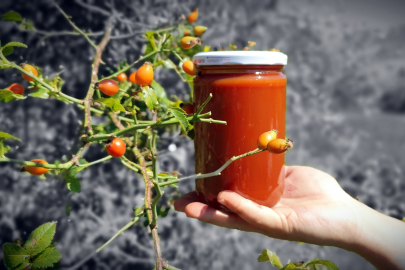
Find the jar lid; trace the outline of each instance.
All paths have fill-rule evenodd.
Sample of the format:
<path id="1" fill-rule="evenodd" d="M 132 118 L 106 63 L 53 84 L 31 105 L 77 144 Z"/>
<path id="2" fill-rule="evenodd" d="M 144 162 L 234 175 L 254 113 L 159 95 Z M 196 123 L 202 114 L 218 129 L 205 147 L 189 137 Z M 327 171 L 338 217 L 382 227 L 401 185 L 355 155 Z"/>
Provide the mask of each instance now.
<path id="1" fill-rule="evenodd" d="M 208 65 L 286 65 L 288 58 L 286 54 L 280 52 L 274 51 L 214 51 L 210 52 L 204 52 L 198 53 L 193 56 L 193 61 L 197 66 Z"/>

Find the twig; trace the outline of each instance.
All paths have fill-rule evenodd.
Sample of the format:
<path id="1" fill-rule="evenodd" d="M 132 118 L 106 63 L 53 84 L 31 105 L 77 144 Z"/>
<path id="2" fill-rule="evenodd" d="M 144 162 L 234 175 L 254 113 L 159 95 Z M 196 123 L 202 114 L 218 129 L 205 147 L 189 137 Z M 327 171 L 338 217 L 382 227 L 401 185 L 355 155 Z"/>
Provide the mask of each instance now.
<path id="1" fill-rule="evenodd" d="M 152 210 L 153 218 L 151 222 L 151 227 L 156 227 L 157 225 L 157 211 L 156 207 L 157 203 L 163 195 L 164 191 L 162 191 L 158 183 L 157 164 L 157 159 L 156 154 L 157 156 L 156 149 L 156 144 L 157 132 L 153 131 L 151 143 L 152 158 L 153 178 L 153 184 L 157 194 L 156 195 L 153 199 L 151 205 Z"/>
<path id="2" fill-rule="evenodd" d="M 201 173 L 189 176 L 188 176 L 178 179 L 178 181 L 187 180 L 185 179 L 195 178 L 197 179 L 202 178 L 206 178 L 221 175 L 221 172 L 229 165 L 234 161 L 241 158 L 253 155 L 266 151 L 268 149 L 261 149 L 263 150 L 257 149 L 254 150 L 238 156 L 235 156 L 230 159 L 223 165 L 218 169 L 215 171 L 210 173 L 202 174 Z M 166 183 L 161 183 L 164 184 Z"/>
<path id="3" fill-rule="evenodd" d="M 79 28 L 72 22 L 71 17 L 66 14 L 56 3 L 55 1 L 54 3 L 57 8 L 68 21 L 77 32 L 84 36 L 89 43 L 97 50 L 97 47 L 93 41 L 91 41 L 89 37 Z"/>
<path id="4" fill-rule="evenodd" d="M 112 31 L 111 21 L 108 22 L 106 29 L 105 34 L 102 40 L 98 46 L 96 46 L 96 54 L 92 70 L 92 80 L 89 87 L 87 94 L 84 100 L 83 100 L 85 108 L 85 113 L 84 126 L 88 127 L 88 132 L 91 136 L 93 133 L 91 123 L 90 100 L 92 99 L 97 81 L 97 76 L 99 67 L 101 60 L 102 53 L 110 39 L 111 29 Z"/>
<path id="5" fill-rule="evenodd" d="M 6 158 L 0 158 L 0 162 L 6 162 L 17 163 L 22 165 L 29 166 L 41 167 L 51 169 L 68 169 L 73 165 L 70 161 L 66 163 L 60 164 L 45 164 L 28 161 L 14 159 Z"/>

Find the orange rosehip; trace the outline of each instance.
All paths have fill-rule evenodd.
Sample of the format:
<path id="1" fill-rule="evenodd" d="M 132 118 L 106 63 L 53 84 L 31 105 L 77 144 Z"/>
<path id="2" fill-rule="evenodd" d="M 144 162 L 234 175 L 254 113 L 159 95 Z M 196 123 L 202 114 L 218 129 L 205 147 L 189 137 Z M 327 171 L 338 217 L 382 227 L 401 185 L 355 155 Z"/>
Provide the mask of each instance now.
<path id="1" fill-rule="evenodd" d="M 192 11 L 187 18 L 188 22 L 192 23 L 196 21 L 198 17 L 198 9 L 196 9 Z"/>
<path id="2" fill-rule="evenodd" d="M 286 139 L 274 139 L 267 144 L 267 150 L 271 153 L 276 154 L 280 154 L 284 153 L 290 149 L 293 148 L 293 141 L 289 139 L 285 140 Z"/>
<path id="3" fill-rule="evenodd" d="M 127 75 L 124 73 L 122 73 L 118 75 L 117 78 L 118 81 L 121 82 L 127 81 Z"/>
<path id="4" fill-rule="evenodd" d="M 184 36 L 189 36 L 190 35 L 190 31 L 189 30 L 185 30 L 184 32 Z"/>
<path id="5" fill-rule="evenodd" d="M 244 47 L 243 51 L 244 50 L 246 51 L 250 49 L 248 47 Z"/>
<path id="6" fill-rule="evenodd" d="M 46 173 L 49 169 L 41 167 L 31 166 L 22 166 L 20 170 L 22 171 L 20 172 L 25 172 L 25 171 L 33 175 L 41 175 Z M 33 162 L 43 164 L 48 164 L 45 160 L 39 159 L 35 159 L 30 161 Z"/>
<path id="7" fill-rule="evenodd" d="M 126 145 L 123 140 L 122 140 L 119 138 L 113 138 L 106 146 L 106 150 L 108 154 L 114 157 L 120 157 L 125 154 L 126 149 Z"/>
<path id="8" fill-rule="evenodd" d="M 199 38 L 188 36 L 184 37 L 183 37 L 180 42 L 180 46 L 184 49 L 189 49 L 193 47 L 198 44 L 201 45 L 201 39 Z"/>
<path id="9" fill-rule="evenodd" d="M 38 76 L 38 72 L 36 68 L 34 66 L 24 63 L 20 64 L 20 65 L 26 72 L 31 73 L 33 76 L 37 77 Z M 21 73 L 22 77 L 27 81 L 34 81 L 34 79 L 27 75 L 23 73 Z"/>
<path id="10" fill-rule="evenodd" d="M 185 111 L 187 115 L 188 114 L 194 114 L 194 111 L 195 107 L 193 103 L 180 103 L 179 107 Z"/>
<path id="11" fill-rule="evenodd" d="M 147 62 L 137 70 L 135 77 L 136 83 L 141 86 L 149 86 L 151 82 L 152 82 L 154 77 L 153 66 L 151 63 Z"/>
<path id="12" fill-rule="evenodd" d="M 200 36 L 207 30 L 207 27 L 203 26 L 196 26 L 195 25 L 194 30 L 195 35 Z"/>
<path id="13" fill-rule="evenodd" d="M 131 72 L 129 79 L 130 82 L 134 84 L 136 84 L 136 71 L 132 73 Z"/>
<path id="14" fill-rule="evenodd" d="M 112 96 L 118 93 L 119 89 L 119 85 L 118 84 L 115 80 L 111 79 L 103 79 L 98 85 L 100 91 L 109 96 Z"/>
<path id="15" fill-rule="evenodd" d="M 199 71 L 198 70 L 196 66 L 192 61 L 188 60 L 183 63 L 182 67 L 185 73 L 189 74 L 189 75 L 193 76 L 197 75 Z"/>
<path id="16" fill-rule="evenodd" d="M 257 142 L 259 150 L 260 149 L 265 149 L 270 141 L 271 141 L 277 138 L 277 135 L 278 131 L 274 129 L 273 130 L 263 133 L 260 135 Z"/>
<path id="17" fill-rule="evenodd" d="M 23 86 L 17 83 L 15 83 L 11 85 L 7 88 L 6 89 L 11 91 L 15 94 L 23 95 L 24 94 L 24 90 Z"/>

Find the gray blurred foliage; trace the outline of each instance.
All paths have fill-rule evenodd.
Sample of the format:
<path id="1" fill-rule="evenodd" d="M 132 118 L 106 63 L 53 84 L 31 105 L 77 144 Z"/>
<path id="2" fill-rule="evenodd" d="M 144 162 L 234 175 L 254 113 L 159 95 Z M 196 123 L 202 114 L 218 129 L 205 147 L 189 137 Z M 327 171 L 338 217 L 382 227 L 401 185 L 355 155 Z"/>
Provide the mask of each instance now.
<path id="1" fill-rule="evenodd" d="M 289 63 L 285 70 L 288 80 L 287 134 L 296 142 L 293 150 L 287 154 L 287 163 L 317 167 L 335 176 L 344 189 L 350 194 L 375 209 L 396 218 L 402 218 L 405 214 L 404 151 L 405 115 L 405 23 L 382 27 L 375 27 L 340 16 L 345 1 L 320 5 L 320 1 L 241 1 L 236 5 L 234 1 L 118 1 L 77 0 L 73 1 L 57 1 L 81 29 L 94 32 L 103 31 L 108 13 L 117 11 L 121 20 L 112 35 L 126 35 L 169 24 L 198 6 L 200 14 L 198 24 L 208 26 L 203 42 L 215 48 L 226 47 L 232 42 L 242 49 L 248 40 L 257 41 L 257 49 L 278 48 L 289 55 Z M 134 207 L 142 204 L 143 182 L 115 160 L 94 166 L 80 174 L 82 193 L 70 195 L 61 180 L 50 177 L 45 181 L 33 176 L 21 174 L 15 164 L 0 164 L 0 245 L 18 238 L 25 239 L 34 228 L 48 221 L 58 220 L 56 240 L 62 253 L 61 268 L 66 269 L 151 269 L 155 260 L 150 236 L 142 225 L 133 226 L 99 254 L 94 253 L 96 249 L 131 219 Z M 283 262 L 307 260 L 316 257 L 333 261 L 342 269 L 373 269 L 370 264 L 354 254 L 337 249 L 269 239 L 259 235 L 229 230 L 187 219 L 184 215 L 171 211 L 168 216 L 159 220 L 163 256 L 173 265 L 182 269 L 273 269 L 270 265 L 258 263 L 255 259 L 264 247 L 277 253 Z M 7 156 L 20 159 L 44 158 L 50 162 L 70 157 L 83 113 L 74 106 L 57 101 L 28 98 L 22 101 L 0 105 L 0 130 L 21 138 L 22 142 L 10 142 L 14 150 Z M 35 63 L 49 76 L 63 70 L 62 78 L 66 81 L 62 91 L 77 98 L 84 98 L 90 79 L 90 70 L 94 52 L 81 36 L 49 36 L 19 31 L 13 23 L 0 22 L 0 42 L 19 41 L 28 45 L 29 49 L 17 49 L 9 59 L 13 61 Z M 14 10 L 33 21 L 36 28 L 45 31 L 71 31 L 70 26 L 49 1 L 1 0 L 0 14 Z M 160 170 L 165 171 L 179 170 L 183 176 L 194 173 L 193 142 L 174 129 L 160 137 Z M 121 59 L 131 62 L 139 57 L 144 45 L 141 35 L 135 35 L 130 38 L 112 40 L 103 56 L 105 63 L 100 74 L 109 75 L 108 68 L 115 69 Z M 181 98 L 188 98 L 188 87 L 177 78 L 173 71 L 157 71 L 157 81 L 165 87 L 170 95 L 175 94 Z M 15 70 L 0 70 L 0 87 L 4 88 L 16 81 L 28 87 Z M 90 161 L 102 157 L 105 153 L 101 146 L 90 146 L 84 157 Z M 194 189 L 192 181 L 179 184 L 181 194 Z M 65 204 L 70 201 L 72 208 L 70 216 L 65 215 Z M 178 148 L 174 153 L 167 150 L 169 144 L 175 144 Z"/>

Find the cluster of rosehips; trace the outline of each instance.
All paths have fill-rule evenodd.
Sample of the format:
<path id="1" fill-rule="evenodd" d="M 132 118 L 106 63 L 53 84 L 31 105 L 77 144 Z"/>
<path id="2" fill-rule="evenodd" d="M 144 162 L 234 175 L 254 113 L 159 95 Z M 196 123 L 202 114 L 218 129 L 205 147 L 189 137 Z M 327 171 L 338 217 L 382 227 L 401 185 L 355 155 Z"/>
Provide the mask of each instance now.
<path id="1" fill-rule="evenodd" d="M 21 85 L 17 83 L 15 83 L 6 88 L 6 90 L 11 90 L 14 94 L 23 95 L 24 93 L 24 87 Z M 38 76 L 38 72 L 36 68 L 31 65 L 24 63 L 20 65 L 23 69 L 29 73 L 30 73 L 36 77 Z M 34 81 L 34 79 L 23 73 L 21 73 L 22 77 L 27 81 Z"/>
<path id="2" fill-rule="evenodd" d="M 289 139 L 284 139 L 278 138 L 277 140 L 277 135 L 278 131 L 274 129 L 272 130 L 264 133 L 259 136 L 257 143 L 260 150 L 267 149 L 271 153 L 276 154 L 280 154 L 284 153 L 289 150 L 293 147 L 293 141 Z"/>

